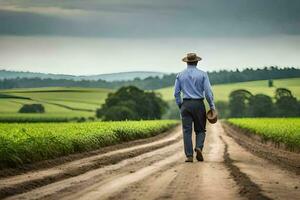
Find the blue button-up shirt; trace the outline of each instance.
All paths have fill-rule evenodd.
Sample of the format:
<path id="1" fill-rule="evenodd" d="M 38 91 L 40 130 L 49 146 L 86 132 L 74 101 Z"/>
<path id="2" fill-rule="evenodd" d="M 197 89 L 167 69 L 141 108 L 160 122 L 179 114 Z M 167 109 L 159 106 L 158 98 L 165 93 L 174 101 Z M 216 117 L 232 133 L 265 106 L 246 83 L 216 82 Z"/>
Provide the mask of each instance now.
<path id="1" fill-rule="evenodd" d="M 188 65 L 186 69 L 179 73 L 176 78 L 175 84 L 175 88 L 174 97 L 175 95 L 177 105 L 180 106 L 182 102 L 181 97 L 181 91 L 183 94 L 183 98 L 196 99 L 204 98 L 205 97 L 211 109 L 215 109 L 213 95 L 210 82 L 207 73 L 198 69 L 197 67 L 192 65 Z"/>

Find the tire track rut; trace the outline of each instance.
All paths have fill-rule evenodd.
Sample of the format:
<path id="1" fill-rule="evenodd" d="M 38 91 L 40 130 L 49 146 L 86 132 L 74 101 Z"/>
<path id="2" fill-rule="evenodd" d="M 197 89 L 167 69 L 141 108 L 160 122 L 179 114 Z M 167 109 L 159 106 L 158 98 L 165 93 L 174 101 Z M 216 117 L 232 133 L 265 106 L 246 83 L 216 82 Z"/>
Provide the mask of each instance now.
<path id="1" fill-rule="evenodd" d="M 243 196 L 247 197 L 247 199 L 256 200 L 268 200 L 272 199 L 262 194 L 262 190 L 258 185 L 251 181 L 251 179 L 236 166 L 235 167 L 234 162 L 230 157 L 230 156 L 228 152 L 228 145 L 221 135 L 220 138 L 223 142 L 225 146 L 224 155 L 223 154 L 225 164 L 228 168 L 230 172 L 231 175 L 238 185 L 239 185 L 240 189 L 239 193 Z"/>

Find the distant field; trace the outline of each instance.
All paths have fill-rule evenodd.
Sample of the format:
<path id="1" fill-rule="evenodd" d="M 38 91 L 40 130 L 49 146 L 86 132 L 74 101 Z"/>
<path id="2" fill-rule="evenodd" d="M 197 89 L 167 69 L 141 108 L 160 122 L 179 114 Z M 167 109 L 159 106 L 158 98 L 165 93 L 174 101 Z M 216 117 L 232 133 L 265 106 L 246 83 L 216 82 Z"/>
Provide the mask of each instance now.
<path id="1" fill-rule="evenodd" d="M 76 88 L 50 87 L 48 88 L 20 89 L 12 90 L 0 90 L 0 94 L 10 96 L 16 97 L 17 98 L 0 98 L 0 117 L 11 116 L 17 113 L 21 106 L 24 104 L 40 103 L 45 106 L 46 113 L 39 116 L 52 117 L 50 116 L 73 117 L 86 117 L 95 115 L 95 110 L 103 104 L 105 99 L 107 95 L 112 90 L 104 89 Z M 29 99 L 22 99 L 17 97 L 28 98 Z M 21 116 L 25 117 L 26 113 Z"/>
<path id="2" fill-rule="evenodd" d="M 227 84 L 214 85 L 213 88 L 214 95 L 215 97 L 215 101 L 228 101 L 228 97 L 230 93 L 234 90 L 240 89 L 244 89 L 248 90 L 253 94 L 263 93 L 272 97 L 274 96 L 274 93 L 276 89 L 282 87 L 290 89 L 294 95 L 299 101 L 300 97 L 300 78 L 291 78 L 289 79 L 281 79 L 273 80 L 274 86 L 275 87 L 269 88 L 268 86 L 268 82 L 267 80 L 259 81 L 254 81 L 237 83 Z M 172 100 L 174 99 L 173 94 L 173 87 L 167 87 L 169 88 L 165 88 L 157 90 L 158 92 L 162 94 L 162 97 L 166 100 Z"/>
<path id="3" fill-rule="evenodd" d="M 266 140 L 271 140 L 275 142 L 281 142 L 285 144 L 289 147 L 293 149 L 294 148 L 300 149 L 300 118 L 233 118 L 228 120 L 228 122 L 248 131 L 261 136 Z"/>
<path id="4" fill-rule="evenodd" d="M 95 110 L 103 104 L 109 92 L 114 91 L 108 89 L 86 88 L 58 87 L 50 87 L 46 88 L 21 89 L 5 90 L 0 90 L 0 121 L 3 119 L 8 118 L 13 121 L 13 119 L 21 119 L 23 120 L 27 117 L 33 119 L 39 118 L 48 119 L 52 117 L 59 121 L 58 117 L 64 122 L 65 118 L 86 117 L 90 117 L 95 116 Z M 262 81 L 257 81 L 217 85 L 213 86 L 214 95 L 216 101 L 222 100 L 226 102 L 231 91 L 238 89 L 246 89 L 254 94 L 263 93 L 274 97 L 274 92 L 277 87 L 284 87 L 290 89 L 297 98 L 300 99 L 300 78 L 292 78 L 290 79 L 284 79 L 274 80 L 274 87 L 269 88 L 266 80 Z M 23 104 L 31 104 L 33 103 L 42 103 L 45 107 L 46 113 L 37 115 L 35 114 L 17 114 L 18 111 Z M 174 99 L 173 94 L 173 87 L 166 88 L 160 89 L 156 91 L 161 93 L 163 98 L 168 101 L 172 101 Z"/>

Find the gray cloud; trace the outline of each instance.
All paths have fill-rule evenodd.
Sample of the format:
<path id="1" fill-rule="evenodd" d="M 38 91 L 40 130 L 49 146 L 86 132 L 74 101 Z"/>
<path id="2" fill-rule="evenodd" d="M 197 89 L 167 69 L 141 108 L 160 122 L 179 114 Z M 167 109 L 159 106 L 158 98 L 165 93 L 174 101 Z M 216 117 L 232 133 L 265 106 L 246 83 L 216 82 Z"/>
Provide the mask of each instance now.
<path id="1" fill-rule="evenodd" d="M 2 0 L 0 3 L 0 34 L 5 35 L 47 35 L 70 36 L 95 37 L 186 37 L 219 36 L 249 36 L 283 34 L 296 35 L 300 34 L 300 1 L 296 0 L 283 1 L 281 0 L 229 0 L 225 1 L 221 0 L 154 0 L 150 1 L 132 0 L 112 0 L 108 1 L 104 0 L 99 1 L 93 0 L 79 1 L 81 0 L 46 0 L 42 1 L 36 0 L 26 0 L 22 1 L 12 0 Z M 77 11 L 82 11 L 82 15 Z"/>

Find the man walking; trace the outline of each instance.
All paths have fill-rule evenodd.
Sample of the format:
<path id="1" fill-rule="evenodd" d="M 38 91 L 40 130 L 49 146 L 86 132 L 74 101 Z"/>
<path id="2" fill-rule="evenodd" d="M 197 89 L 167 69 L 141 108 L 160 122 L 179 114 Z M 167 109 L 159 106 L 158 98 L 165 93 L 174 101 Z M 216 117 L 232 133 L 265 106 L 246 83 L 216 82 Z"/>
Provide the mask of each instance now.
<path id="1" fill-rule="evenodd" d="M 192 126 L 194 123 L 194 129 L 196 136 L 196 142 L 195 147 L 196 157 L 198 161 L 203 161 L 202 151 L 205 138 L 206 117 L 206 113 L 205 106 L 203 101 L 205 97 L 209 105 L 211 110 L 215 110 L 215 107 L 210 82 L 207 73 L 198 69 L 197 67 L 198 61 L 203 60 L 194 53 L 189 53 L 181 60 L 187 63 L 187 68 L 178 74 L 176 78 L 175 85 L 175 90 L 174 95 L 176 99 L 176 102 L 180 109 L 182 121 L 183 135 L 184 145 L 184 149 L 186 157 L 186 162 L 193 162 L 193 156 L 192 131 Z M 181 93 L 183 93 L 183 102 L 181 97 Z"/>

